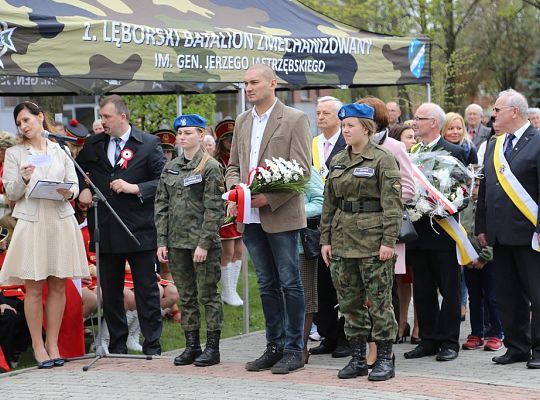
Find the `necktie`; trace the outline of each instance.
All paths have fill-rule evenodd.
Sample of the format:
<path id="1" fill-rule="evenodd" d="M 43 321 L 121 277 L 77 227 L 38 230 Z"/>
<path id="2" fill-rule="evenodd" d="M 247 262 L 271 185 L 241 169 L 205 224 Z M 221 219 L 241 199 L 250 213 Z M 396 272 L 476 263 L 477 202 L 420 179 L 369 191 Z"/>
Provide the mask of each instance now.
<path id="1" fill-rule="evenodd" d="M 512 143 L 515 136 L 514 134 L 508 134 L 507 139 L 505 140 L 507 140 L 504 151 L 504 155 L 507 160 L 513 148 L 513 143 Z"/>
<path id="2" fill-rule="evenodd" d="M 329 141 L 325 141 L 324 146 L 324 157 L 325 163 L 328 158 L 330 154 L 331 150 L 331 142 Z"/>
<path id="3" fill-rule="evenodd" d="M 115 163 L 118 161 L 121 151 L 122 150 L 120 145 L 122 141 L 122 139 L 120 138 L 115 138 L 112 140 L 114 140 L 116 145 L 115 150 L 115 155 L 114 160 L 115 158 Z"/>
<path id="4" fill-rule="evenodd" d="M 469 131 L 469 136 L 471 140 L 473 140 L 475 136 L 476 133 L 474 129 L 471 128 Z"/>

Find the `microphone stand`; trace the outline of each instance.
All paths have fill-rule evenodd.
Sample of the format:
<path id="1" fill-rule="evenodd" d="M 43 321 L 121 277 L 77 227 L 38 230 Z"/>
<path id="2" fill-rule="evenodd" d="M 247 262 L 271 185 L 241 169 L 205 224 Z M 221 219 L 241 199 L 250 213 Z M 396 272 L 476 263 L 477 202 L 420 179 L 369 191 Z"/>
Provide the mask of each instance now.
<path id="1" fill-rule="evenodd" d="M 98 208 L 99 202 L 105 204 L 113 216 L 131 238 L 137 246 L 141 246 L 138 240 L 121 219 L 109 203 L 103 194 L 86 174 L 85 172 L 75 160 L 72 156 L 70 150 L 66 148 L 64 141 L 55 138 L 58 144 L 67 155 L 75 167 L 84 178 L 87 183 L 94 192 L 92 199 L 92 205 L 94 209 L 94 219 L 95 225 L 94 234 L 94 238 L 96 258 L 96 271 L 97 283 L 96 287 L 97 303 L 97 315 L 98 333 L 95 345 L 95 353 L 80 357 L 74 357 L 67 360 L 69 361 L 93 358 L 89 365 L 83 366 L 83 371 L 88 371 L 96 362 L 102 358 L 118 358 L 141 359 L 151 360 L 155 356 L 149 355 L 108 354 L 102 346 L 102 325 L 101 321 L 102 313 L 101 287 L 100 280 L 100 234 L 98 220 Z"/>

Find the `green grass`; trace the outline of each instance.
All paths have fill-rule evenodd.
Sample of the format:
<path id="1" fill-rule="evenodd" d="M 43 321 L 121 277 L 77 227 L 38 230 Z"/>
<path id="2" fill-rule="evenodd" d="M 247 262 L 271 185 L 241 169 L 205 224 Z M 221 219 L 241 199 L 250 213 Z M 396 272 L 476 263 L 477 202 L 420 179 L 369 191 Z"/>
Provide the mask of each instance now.
<path id="1" fill-rule="evenodd" d="M 250 259 L 249 264 L 249 309 L 250 313 L 249 324 L 249 332 L 265 329 L 264 318 L 254 268 Z M 179 324 L 164 318 L 163 329 L 161 339 L 162 351 L 165 352 L 185 347 L 185 340 L 183 330 Z M 243 333 L 243 307 L 234 307 L 224 304 L 224 322 L 222 332 L 222 338 L 237 336 Z M 36 365 L 31 349 L 21 355 L 17 369 L 28 368 Z M 201 332 L 201 341 L 206 342 L 206 331 L 204 319 L 204 310 L 201 305 L 201 317 L 202 321 Z M 240 296 L 243 292 L 242 277 L 240 277 L 238 287 L 238 292 Z M 87 350 L 92 342 L 92 336 L 86 338 Z M 135 354 L 141 354 L 143 353 L 129 352 Z"/>

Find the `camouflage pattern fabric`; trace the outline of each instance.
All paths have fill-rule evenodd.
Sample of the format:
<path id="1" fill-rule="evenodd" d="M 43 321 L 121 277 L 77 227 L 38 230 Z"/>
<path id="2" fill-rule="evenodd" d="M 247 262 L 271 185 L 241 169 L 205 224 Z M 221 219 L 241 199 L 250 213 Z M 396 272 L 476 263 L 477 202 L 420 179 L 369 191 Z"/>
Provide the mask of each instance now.
<path id="1" fill-rule="evenodd" d="M 336 288 L 341 313 L 345 316 L 345 324 L 344 328 L 347 338 L 361 337 L 366 338 L 371 334 L 372 341 L 394 340 L 397 334 L 397 325 L 394 315 L 392 304 L 391 291 L 393 282 L 394 260 L 382 262 L 376 256 L 364 258 L 349 258 L 333 257 L 330 265 L 332 280 Z"/>
<path id="2" fill-rule="evenodd" d="M 379 146 L 369 142 L 361 155 L 352 154 L 349 148 L 342 151 L 333 157 L 326 182 L 323 209 L 321 219 L 321 245 L 332 245 L 332 255 L 349 258 L 361 258 L 377 256 L 381 245 L 394 248 L 400 228 L 402 219 L 402 211 L 400 174 L 396 160 L 391 153 Z M 383 212 L 350 213 L 340 210 L 338 206 L 340 198 L 347 201 L 379 201 Z"/>
<path id="3" fill-rule="evenodd" d="M 221 168 L 218 162 L 212 158 L 208 160 L 203 171 L 195 174 L 194 170 L 202 159 L 203 153 L 200 149 L 190 162 L 182 155 L 168 162 L 162 172 L 156 193 L 155 204 L 155 221 L 157 232 L 157 246 L 181 249 L 194 249 L 198 246 L 206 250 L 213 248 L 221 248 L 218 230 L 222 223 L 224 218 L 223 200 L 221 198 L 223 191 L 223 176 Z"/>
<path id="4" fill-rule="evenodd" d="M 430 41 L 424 37 L 399 37 L 375 34 L 344 25 L 323 16 L 295 1 L 280 0 L 111 0 L 58 1 L 49 0 L 0 0 L 0 94 L 14 94 L 24 92 L 55 93 L 69 92 L 84 93 L 154 93 L 203 92 L 235 89 L 230 83 L 242 82 L 245 69 L 256 63 L 265 63 L 277 72 L 279 84 L 290 86 L 425 84 L 430 81 Z"/>
<path id="5" fill-rule="evenodd" d="M 180 297 L 180 307 L 182 311 L 181 322 L 184 331 L 191 331 L 200 329 L 200 320 L 199 299 L 205 310 L 206 327 L 208 331 L 221 331 L 223 323 L 223 306 L 217 286 L 221 276 L 220 264 L 221 248 L 213 248 L 208 251 L 206 262 L 194 264 L 193 259 L 194 250 L 170 248 L 168 253 L 171 269 Z"/>

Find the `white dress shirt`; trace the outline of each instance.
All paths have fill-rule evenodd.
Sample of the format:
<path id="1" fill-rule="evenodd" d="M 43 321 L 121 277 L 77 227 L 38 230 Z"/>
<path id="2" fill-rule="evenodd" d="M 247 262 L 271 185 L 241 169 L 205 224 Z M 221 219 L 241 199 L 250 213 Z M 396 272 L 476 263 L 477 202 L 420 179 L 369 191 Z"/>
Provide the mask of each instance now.
<path id="1" fill-rule="evenodd" d="M 253 107 L 252 112 L 253 119 L 251 135 L 251 142 L 249 164 L 249 171 L 250 171 L 259 166 L 258 162 L 260 154 L 260 148 L 264 132 L 270 115 L 277 102 L 277 98 L 274 103 L 265 113 L 260 116 L 257 114 L 255 106 Z M 251 213 L 253 223 L 260 223 L 259 210 L 258 208 L 252 208 Z"/>
<path id="2" fill-rule="evenodd" d="M 115 162 L 116 162 L 115 158 L 116 142 L 115 138 L 111 136 L 110 139 L 107 151 L 107 155 L 110 162 L 113 167 L 115 166 Z M 120 137 L 121 141 L 119 144 L 120 148 L 122 151 L 127 142 L 130 136 L 131 130 L 131 125 L 126 132 Z"/>
<path id="3" fill-rule="evenodd" d="M 523 126 L 518 129 L 513 133 L 515 137 L 513 139 L 512 143 L 512 147 L 514 148 L 524 133 L 529 127 L 531 125 L 529 120 Z M 505 149 L 506 147 L 506 143 L 508 139 L 509 134 L 507 132 L 505 140 Z"/>

